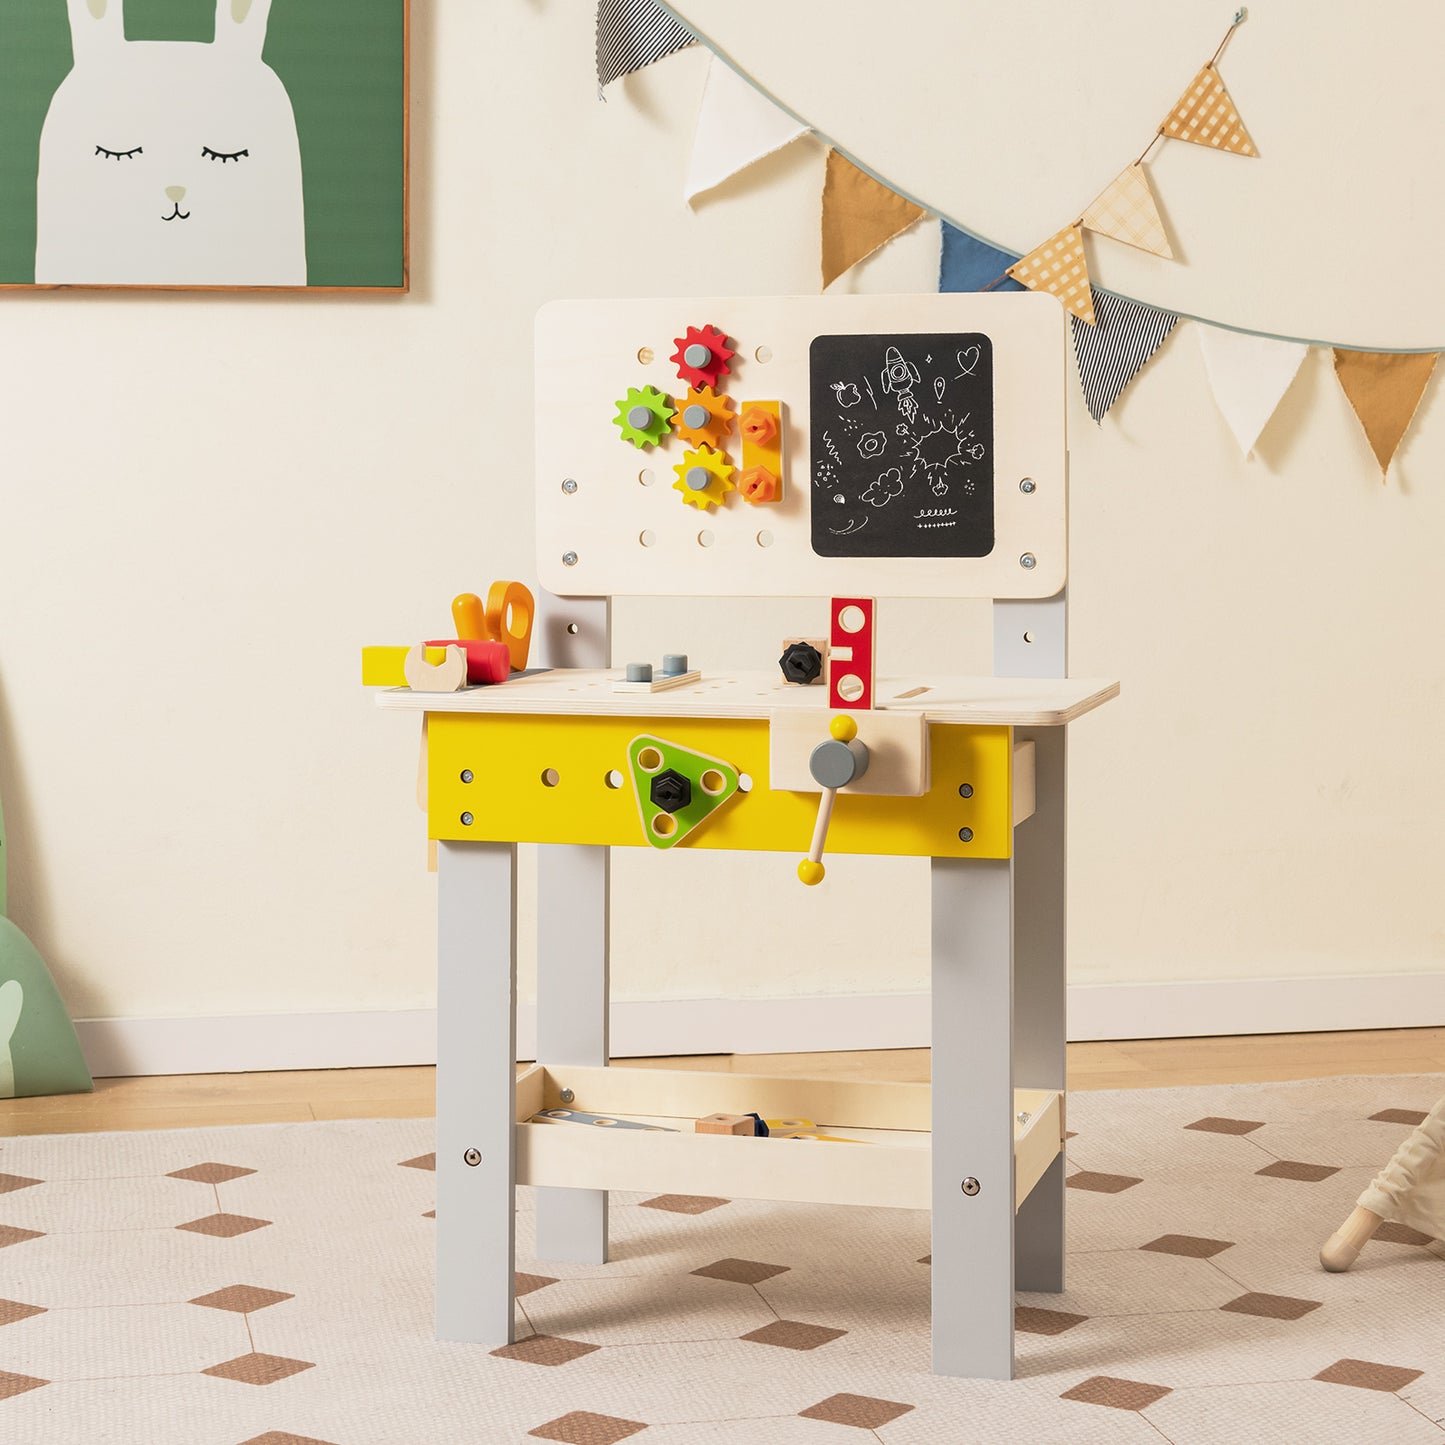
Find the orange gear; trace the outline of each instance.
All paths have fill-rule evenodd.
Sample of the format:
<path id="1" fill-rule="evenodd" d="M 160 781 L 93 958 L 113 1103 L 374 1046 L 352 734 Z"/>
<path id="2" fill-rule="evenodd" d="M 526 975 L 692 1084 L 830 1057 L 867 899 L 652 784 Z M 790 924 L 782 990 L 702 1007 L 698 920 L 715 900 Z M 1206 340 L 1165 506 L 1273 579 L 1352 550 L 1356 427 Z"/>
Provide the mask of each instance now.
<path id="1" fill-rule="evenodd" d="M 734 403 L 730 397 L 719 394 L 709 386 L 687 392 L 686 398 L 678 404 L 673 417 L 673 425 L 680 436 L 691 446 L 707 445 L 716 448 L 723 446 L 723 439 L 733 427 Z"/>

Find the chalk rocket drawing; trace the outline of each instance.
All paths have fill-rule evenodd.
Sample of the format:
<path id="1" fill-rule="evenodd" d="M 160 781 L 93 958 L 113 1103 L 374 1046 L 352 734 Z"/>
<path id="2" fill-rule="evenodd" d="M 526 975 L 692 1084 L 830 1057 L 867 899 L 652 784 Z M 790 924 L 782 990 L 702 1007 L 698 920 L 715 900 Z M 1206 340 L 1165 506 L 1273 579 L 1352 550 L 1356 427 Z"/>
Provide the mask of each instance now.
<path id="1" fill-rule="evenodd" d="M 307 279 L 302 163 L 293 107 L 282 81 L 261 58 L 272 0 L 217 0 L 214 42 L 127 42 L 121 0 L 67 0 L 75 65 L 52 96 L 40 139 L 37 191 L 36 282 L 144 285 L 305 286 Z"/>

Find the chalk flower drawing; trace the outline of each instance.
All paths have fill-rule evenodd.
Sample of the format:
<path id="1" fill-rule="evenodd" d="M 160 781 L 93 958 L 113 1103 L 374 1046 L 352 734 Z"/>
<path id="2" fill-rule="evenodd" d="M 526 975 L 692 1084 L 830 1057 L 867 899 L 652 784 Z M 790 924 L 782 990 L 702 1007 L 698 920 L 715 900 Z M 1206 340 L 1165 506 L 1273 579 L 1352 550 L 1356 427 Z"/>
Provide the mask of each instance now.
<path id="1" fill-rule="evenodd" d="M 272 0 L 217 0 L 214 42 L 127 42 L 121 0 L 67 0 L 75 65 L 51 98 L 39 145 L 35 281 L 42 284 L 305 286 L 307 277 L 301 153 L 291 100 L 279 76 L 261 59 Z"/>
<path id="2" fill-rule="evenodd" d="M 886 435 L 881 431 L 871 431 L 864 434 L 858 442 L 858 452 L 865 458 L 872 458 L 882 454 L 886 446 Z"/>
<path id="3" fill-rule="evenodd" d="M 861 495 L 861 500 L 877 507 L 885 506 L 891 500 L 902 493 L 904 485 L 900 469 L 896 467 L 884 472 L 866 487 Z"/>

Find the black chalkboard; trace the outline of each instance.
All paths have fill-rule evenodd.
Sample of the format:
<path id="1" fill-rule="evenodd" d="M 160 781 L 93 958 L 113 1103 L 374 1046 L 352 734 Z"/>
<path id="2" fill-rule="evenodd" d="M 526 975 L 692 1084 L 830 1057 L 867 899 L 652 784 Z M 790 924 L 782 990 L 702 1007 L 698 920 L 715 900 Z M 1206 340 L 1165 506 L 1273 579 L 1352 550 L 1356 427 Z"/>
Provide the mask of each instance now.
<path id="1" fill-rule="evenodd" d="M 987 334 L 958 334 L 832 335 L 815 337 L 810 352 L 811 513 L 813 552 L 830 557 L 982 557 L 994 547 L 992 346 Z"/>

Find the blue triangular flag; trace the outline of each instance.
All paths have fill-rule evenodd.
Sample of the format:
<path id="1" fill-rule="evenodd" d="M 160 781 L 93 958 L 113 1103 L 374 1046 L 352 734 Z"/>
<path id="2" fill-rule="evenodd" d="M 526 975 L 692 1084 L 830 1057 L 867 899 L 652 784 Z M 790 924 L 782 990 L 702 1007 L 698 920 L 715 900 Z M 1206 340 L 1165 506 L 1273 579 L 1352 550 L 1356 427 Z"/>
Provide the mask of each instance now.
<path id="1" fill-rule="evenodd" d="M 1093 299 L 1096 320 L 1094 326 L 1072 316 L 1076 359 L 1085 402 L 1098 423 L 1180 320 L 1179 315 L 1094 288 Z"/>
<path id="2" fill-rule="evenodd" d="M 1006 275 L 1007 269 L 1021 258 L 992 247 L 944 221 L 942 226 L 942 242 L 938 288 L 940 292 L 974 292 L 986 287 L 993 291 L 1024 290 L 1021 284 Z"/>
<path id="3" fill-rule="evenodd" d="M 599 93 L 614 80 L 633 73 L 658 60 L 696 42 L 696 34 L 655 0 L 598 0 L 596 19 L 596 53 Z"/>

